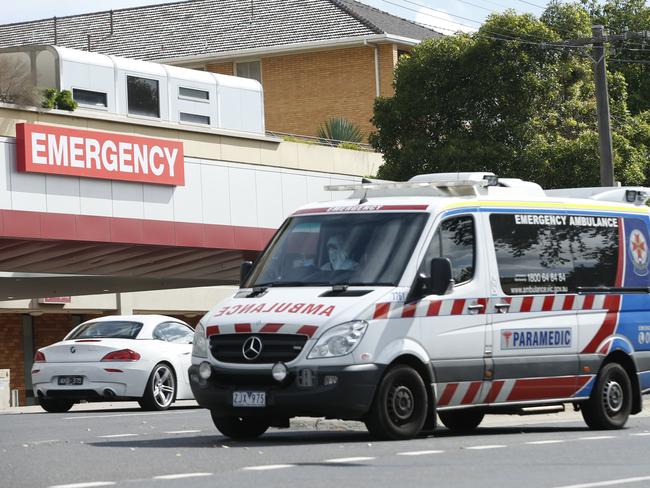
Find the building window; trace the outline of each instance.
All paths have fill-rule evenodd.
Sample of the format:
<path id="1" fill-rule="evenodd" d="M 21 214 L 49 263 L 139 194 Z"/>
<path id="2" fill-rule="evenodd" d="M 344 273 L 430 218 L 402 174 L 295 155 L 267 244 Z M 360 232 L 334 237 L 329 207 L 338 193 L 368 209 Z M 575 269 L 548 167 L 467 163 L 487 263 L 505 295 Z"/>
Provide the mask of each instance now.
<path id="1" fill-rule="evenodd" d="M 402 57 L 407 56 L 407 57 L 411 55 L 411 52 L 407 50 L 399 50 L 398 48 L 397 53 L 397 57 L 399 61 Z"/>
<path id="2" fill-rule="evenodd" d="M 239 62 L 235 64 L 235 68 L 236 76 L 241 77 L 257 80 L 259 82 L 261 82 L 261 65 L 260 61 L 252 61 L 250 62 Z"/>
<path id="3" fill-rule="evenodd" d="M 127 85 L 128 113 L 134 115 L 141 115 L 160 118 L 159 91 L 159 82 L 156 80 L 131 76 L 127 76 Z"/>
<path id="4" fill-rule="evenodd" d="M 210 117 L 202 115 L 187 113 L 180 112 L 180 121 L 182 122 L 209 125 L 210 123 Z"/>
<path id="5" fill-rule="evenodd" d="M 83 106 L 98 108 L 107 108 L 107 94 L 105 93 L 81 89 L 73 88 L 73 99 Z"/>
<path id="6" fill-rule="evenodd" d="M 179 97 L 185 98 L 189 98 L 199 100 L 209 100 L 210 96 L 208 91 L 190 88 L 184 87 L 179 87 Z"/>

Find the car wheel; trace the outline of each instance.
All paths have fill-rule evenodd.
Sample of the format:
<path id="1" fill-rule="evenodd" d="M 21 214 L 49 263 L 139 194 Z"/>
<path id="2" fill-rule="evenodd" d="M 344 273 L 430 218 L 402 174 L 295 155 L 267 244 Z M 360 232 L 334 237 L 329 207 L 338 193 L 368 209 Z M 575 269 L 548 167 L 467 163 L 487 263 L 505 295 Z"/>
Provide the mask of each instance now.
<path id="1" fill-rule="evenodd" d="M 175 400 L 176 392 L 176 379 L 175 374 L 171 366 L 165 363 L 159 363 L 154 368 L 150 376 L 143 396 L 138 402 L 143 409 L 160 411 L 168 409 Z"/>
<path id="2" fill-rule="evenodd" d="M 425 384 L 419 374 L 411 367 L 404 365 L 399 365 L 387 371 L 380 383 L 374 401 L 366 418 L 365 423 L 371 435 L 378 438 L 396 440 L 413 438 L 420 433 L 426 421 L 428 408 L 428 402 Z"/>
<path id="3" fill-rule="evenodd" d="M 485 414 L 481 411 L 473 410 L 461 410 L 457 411 L 438 412 L 438 414 L 441 421 L 449 430 L 459 433 L 469 433 L 476 429 L 483 419 Z"/>
<path id="4" fill-rule="evenodd" d="M 222 416 L 211 410 L 211 415 L 215 426 L 222 434 L 235 440 L 247 440 L 254 439 L 262 435 L 270 427 L 270 421 L 264 417 L 248 417 Z"/>
<path id="5" fill-rule="evenodd" d="M 608 363 L 600 371 L 594 388 L 588 400 L 582 404 L 581 411 L 586 424 L 593 429 L 609 430 L 622 428 L 626 423 L 631 411 L 632 403 L 632 390 L 630 380 L 624 368 L 617 363 Z"/>
<path id="6" fill-rule="evenodd" d="M 41 398 L 39 401 L 40 406 L 46 411 L 50 413 L 63 413 L 69 411 L 75 402 L 73 400 L 57 399 L 48 399 Z"/>

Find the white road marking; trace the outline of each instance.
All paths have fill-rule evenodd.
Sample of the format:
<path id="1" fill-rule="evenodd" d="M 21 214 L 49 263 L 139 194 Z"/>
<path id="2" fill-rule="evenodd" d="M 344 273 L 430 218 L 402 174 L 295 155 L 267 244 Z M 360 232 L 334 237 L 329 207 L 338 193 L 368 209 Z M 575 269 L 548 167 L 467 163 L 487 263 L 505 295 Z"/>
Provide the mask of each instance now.
<path id="1" fill-rule="evenodd" d="M 473 450 L 494 449 L 497 448 L 503 448 L 508 447 L 505 445 L 481 445 L 477 446 L 473 446 L 467 447 L 464 449 Z"/>
<path id="2" fill-rule="evenodd" d="M 582 437 L 578 439 L 580 440 L 597 440 L 612 439 L 617 437 L 615 436 L 593 436 L 589 437 Z"/>
<path id="3" fill-rule="evenodd" d="M 51 439 L 53 440 L 48 440 L 34 441 L 29 444 L 31 444 L 36 445 L 59 442 L 59 440 L 55 439 Z"/>
<path id="4" fill-rule="evenodd" d="M 103 418 L 124 417 L 141 416 L 164 415 L 184 414 L 187 415 L 187 411 L 162 411 L 164 412 L 146 413 L 130 413 L 118 414 L 96 415 L 92 415 L 69 417 L 64 417 L 64 420 L 71 420 L 88 419 Z"/>
<path id="5" fill-rule="evenodd" d="M 195 473 L 186 473 L 178 474 L 162 475 L 153 477 L 153 479 L 160 480 L 170 480 L 190 478 L 197 477 L 202 477 L 213 476 L 213 473 L 206 473 L 199 472 Z"/>
<path id="6" fill-rule="evenodd" d="M 195 433 L 199 433 L 202 431 L 200 430 L 181 430 L 179 431 L 168 431 L 163 433 L 168 434 L 180 434 Z"/>
<path id="7" fill-rule="evenodd" d="M 364 461 L 374 460 L 376 458 L 372 457 L 351 457 L 347 458 L 337 458 L 325 460 L 324 462 L 329 463 L 350 463 Z"/>
<path id="8" fill-rule="evenodd" d="M 445 451 L 441 450 L 425 450 L 421 451 L 417 451 L 401 452 L 397 453 L 397 455 L 406 456 L 418 456 L 422 455 L 435 454 L 442 453 Z"/>
<path id="9" fill-rule="evenodd" d="M 115 482 L 109 482 L 99 481 L 97 482 L 74 483 L 72 484 L 53 485 L 48 488 L 86 488 L 106 486 L 112 486 L 116 484 Z"/>
<path id="10" fill-rule="evenodd" d="M 278 464 L 274 465 L 263 465 L 246 467 L 242 468 L 244 470 L 255 471 L 274 470 L 294 467 L 297 465 L 291 464 Z"/>
<path id="11" fill-rule="evenodd" d="M 563 440 L 539 440 L 541 441 L 535 441 L 527 442 L 524 444 L 535 445 L 553 444 L 566 442 Z"/>
<path id="12" fill-rule="evenodd" d="M 645 432 L 643 433 L 633 433 L 629 435 L 636 436 L 650 436 L 650 432 Z"/>
<path id="13" fill-rule="evenodd" d="M 605 481 L 589 483 L 578 484 L 561 486 L 555 488 L 591 488 L 611 486 L 627 484 L 633 483 L 637 483 L 650 480 L 650 476 L 645 476 L 643 477 L 639 477 L 627 478 Z"/>
<path id="14" fill-rule="evenodd" d="M 108 435 L 98 436 L 98 438 L 120 438 L 129 437 L 138 436 L 138 434 L 132 433 L 128 433 L 124 434 L 118 434 Z"/>

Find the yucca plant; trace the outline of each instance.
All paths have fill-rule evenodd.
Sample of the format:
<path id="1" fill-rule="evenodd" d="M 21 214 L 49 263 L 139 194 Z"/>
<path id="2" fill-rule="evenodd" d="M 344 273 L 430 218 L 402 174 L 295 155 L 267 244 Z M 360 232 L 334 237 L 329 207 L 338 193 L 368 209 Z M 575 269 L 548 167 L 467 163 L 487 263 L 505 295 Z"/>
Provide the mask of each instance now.
<path id="1" fill-rule="evenodd" d="M 364 136 L 361 130 L 357 125 L 342 117 L 333 117 L 326 120 L 320 127 L 318 131 L 318 136 L 325 144 L 337 145 L 341 142 L 348 142 L 359 143 L 363 142 Z"/>

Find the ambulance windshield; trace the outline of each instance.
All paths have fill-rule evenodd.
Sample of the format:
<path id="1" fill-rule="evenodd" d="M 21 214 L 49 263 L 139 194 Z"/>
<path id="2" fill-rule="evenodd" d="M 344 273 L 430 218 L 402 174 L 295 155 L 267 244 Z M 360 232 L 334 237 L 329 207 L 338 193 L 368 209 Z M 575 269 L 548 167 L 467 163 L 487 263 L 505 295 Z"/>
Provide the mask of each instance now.
<path id="1" fill-rule="evenodd" d="M 293 217 L 288 221 L 261 258 L 247 282 L 245 287 L 282 286 L 326 286 L 338 284 L 355 285 L 397 285 L 428 217 L 427 213 L 400 213 L 378 212 L 319 215 Z"/>

